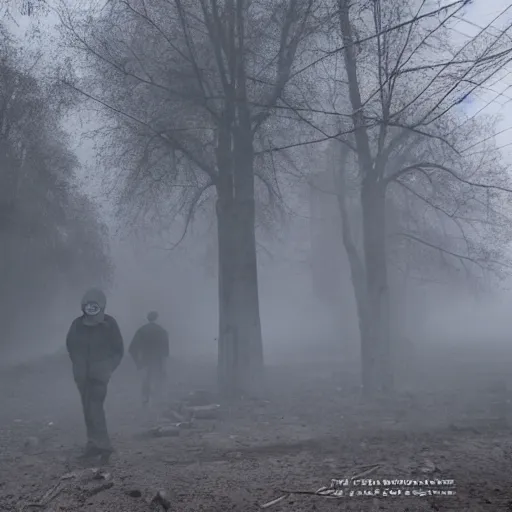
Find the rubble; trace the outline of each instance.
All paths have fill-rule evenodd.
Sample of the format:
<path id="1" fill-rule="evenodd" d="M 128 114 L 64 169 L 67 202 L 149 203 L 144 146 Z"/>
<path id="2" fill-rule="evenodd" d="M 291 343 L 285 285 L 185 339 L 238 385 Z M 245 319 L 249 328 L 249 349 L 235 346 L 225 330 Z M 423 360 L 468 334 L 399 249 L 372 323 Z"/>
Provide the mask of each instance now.
<path id="1" fill-rule="evenodd" d="M 109 489 L 114 486 L 114 482 L 112 481 L 105 481 L 104 483 L 98 486 L 93 488 L 86 491 L 87 497 L 91 497 L 104 491 Z"/>
<path id="2" fill-rule="evenodd" d="M 150 509 L 155 512 L 163 510 L 166 511 L 171 508 L 171 504 L 167 497 L 166 491 L 158 491 L 151 501 L 150 504 Z"/>
<path id="3" fill-rule="evenodd" d="M 429 459 L 426 459 L 420 469 L 421 472 L 427 474 L 434 473 L 437 469 L 437 467 L 433 461 Z"/>
<path id="4" fill-rule="evenodd" d="M 154 437 L 175 437 L 180 435 L 180 428 L 174 424 L 169 426 L 162 426 L 156 427 L 150 430 L 150 434 Z"/>
<path id="5" fill-rule="evenodd" d="M 92 478 L 94 480 L 111 480 L 112 477 L 111 474 L 100 469 L 93 469 L 93 473 Z"/>
<path id="6" fill-rule="evenodd" d="M 98 494 L 103 491 L 109 489 L 114 486 L 111 474 L 98 468 L 88 468 L 81 471 L 73 471 L 62 475 L 58 481 L 37 501 L 26 504 L 24 509 L 35 508 L 44 509 L 61 494 L 64 492 L 69 492 L 70 489 L 77 490 L 88 498 Z M 93 486 L 87 485 L 92 482 L 102 482 Z"/>
<path id="7" fill-rule="evenodd" d="M 264 504 L 260 505 L 260 508 L 264 509 L 272 507 L 274 505 L 275 505 L 288 498 L 292 495 L 289 494 L 285 494 L 285 495 L 279 497 Z"/>
<path id="8" fill-rule="evenodd" d="M 191 429 L 193 426 L 193 421 L 185 421 L 177 423 L 176 424 L 175 426 L 181 429 Z"/>
<path id="9" fill-rule="evenodd" d="M 217 419 L 219 415 L 220 409 L 220 404 L 209 404 L 211 405 L 197 406 L 184 406 L 183 410 L 188 413 L 190 418 L 195 419 L 201 420 Z"/>

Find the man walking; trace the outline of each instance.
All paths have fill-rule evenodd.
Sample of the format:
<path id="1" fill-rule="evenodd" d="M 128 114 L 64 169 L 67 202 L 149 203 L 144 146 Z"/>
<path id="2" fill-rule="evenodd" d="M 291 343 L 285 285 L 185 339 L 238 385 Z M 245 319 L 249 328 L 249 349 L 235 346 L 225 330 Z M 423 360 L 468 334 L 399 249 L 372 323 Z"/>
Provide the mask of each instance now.
<path id="1" fill-rule="evenodd" d="M 156 322 L 159 314 L 155 311 L 151 311 L 147 316 L 148 323 L 139 328 L 135 334 L 129 348 L 129 351 L 138 369 L 144 371 L 142 390 L 142 399 L 144 405 L 148 405 L 151 397 L 154 396 L 155 391 L 161 391 L 165 375 L 165 364 L 169 356 L 169 340 L 167 331 Z"/>
<path id="2" fill-rule="evenodd" d="M 101 456 L 103 461 L 107 462 L 113 450 L 108 433 L 104 409 L 104 402 L 106 397 L 108 384 L 113 373 L 119 365 L 124 354 L 123 340 L 116 320 L 111 316 L 105 314 L 106 302 L 105 294 L 100 289 L 90 289 L 84 296 L 81 303 L 83 315 L 73 321 L 68 333 L 66 341 L 67 348 L 72 364 L 74 379 L 80 394 L 87 433 L 87 443 L 83 458 Z"/>

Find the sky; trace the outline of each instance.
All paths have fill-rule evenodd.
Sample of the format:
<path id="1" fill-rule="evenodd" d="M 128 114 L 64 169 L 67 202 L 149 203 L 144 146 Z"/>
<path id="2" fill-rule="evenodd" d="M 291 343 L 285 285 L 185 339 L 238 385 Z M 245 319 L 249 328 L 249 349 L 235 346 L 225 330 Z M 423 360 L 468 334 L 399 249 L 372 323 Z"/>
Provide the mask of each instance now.
<path id="1" fill-rule="evenodd" d="M 175 318 L 189 319 L 191 313 L 186 308 L 193 304 L 195 316 L 202 318 L 196 334 L 198 338 L 213 340 L 215 331 L 216 312 L 210 307 L 216 296 L 215 281 L 211 280 L 210 287 L 205 289 L 203 276 L 185 269 L 184 259 L 177 256 L 171 265 L 183 265 L 178 269 L 182 275 L 174 278 L 173 289 L 190 289 L 190 297 L 173 298 L 168 305 Z M 158 269 L 163 268 L 168 262 L 164 261 L 168 256 L 152 252 L 151 256 L 155 261 L 143 267 L 147 272 L 143 273 L 138 270 L 137 277 L 118 291 L 117 295 L 127 299 L 128 303 L 118 300 L 117 309 L 138 312 L 123 321 L 130 329 L 141 321 L 140 312 L 160 308 L 154 304 L 167 304 L 169 292 L 167 283 L 162 280 Z M 462 107 L 469 115 L 500 115 L 496 145 L 503 146 L 512 142 L 512 64 L 500 72 L 490 83 L 465 101 Z M 80 128 L 75 118 L 69 120 L 66 126 L 72 134 L 74 148 L 83 165 L 80 181 L 88 193 L 100 203 L 107 221 L 112 218 L 112 206 L 103 192 L 100 179 L 91 179 L 91 168 L 94 172 L 95 158 L 92 145 L 80 137 Z M 453 38 L 457 43 L 478 33 L 481 27 L 488 23 L 500 12 L 510 6 L 510 0 L 474 0 L 466 10 L 463 20 L 459 20 L 453 27 Z M 272 280 L 266 279 L 265 297 L 275 297 L 275 302 L 269 299 L 262 302 L 262 313 L 265 318 L 264 324 L 272 331 L 268 336 L 287 337 L 297 313 L 297 303 L 289 304 L 289 310 L 285 308 L 279 295 L 284 290 L 271 288 Z M 55 15 L 50 15 L 38 21 L 41 35 L 51 56 L 56 49 L 56 24 L 58 20 Z M 25 33 L 29 30 L 34 20 L 17 15 L 17 25 L 10 23 L 12 33 L 22 40 Z M 294 276 L 288 280 L 295 288 L 287 295 L 286 300 L 291 296 L 300 298 L 307 295 L 299 279 Z M 138 264 L 125 254 L 117 263 L 127 266 L 123 275 L 128 275 Z M 499 30 L 512 21 L 512 8 L 493 25 Z M 503 148 L 504 159 L 512 165 L 512 145 Z M 308 318 L 311 304 L 304 302 L 304 318 Z M 322 311 L 322 322 L 326 323 L 334 316 Z M 273 281 L 282 288 L 282 276 L 277 275 Z M 291 249 L 290 241 L 297 235 L 287 233 L 287 242 Z M 40 66 L 49 66 L 51 61 L 42 59 Z M 145 287 L 152 293 L 136 293 Z M 308 333 L 302 332 L 295 333 L 297 339 Z M 195 278 L 194 284 L 190 287 L 191 275 Z M 35 46 L 27 38 L 25 44 Z M 279 318 L 275 319 L 275 311 L 279 311 Z M 124 253 L 118 247 L 117 255 Z M 140 295 L 139 303 L 134 300 Z M 311 322 L 312 328 L 318 324 Z M 195 253 L 194 258 L 202 257 Z M 276 272 L 283 271 L 280 266 Z M 198 297 L 197 290 L 202 290 Z"/>
<path id="2" fill-rule="evenodd" d="M 462 107 L 471 116 L 490 115 L 499 117 L 499 121 L 497 126 L 496 145 L 503 148 L 502 153 L 506 161 L 510 162 L 512 168 L 512 62 L 494 76 L 485 86 L 465 100 Z M 475 36 L 481 29 L 505 9 L 509 8 L 500 18 L 493 22 L 496 31 L 512 23 L 512 7 L 509 0 L 473 0 L 469 6 L 465 8 L 463 19 L 459 19 L 452 27 L 453 38 L 456 43 Z M 76 118 L 67 123 L 68 130 L 73 133 L 74 148 L 84 167 L 80 180 L 86 191 L 100 203 L 106 215 L 110 214 L 111 206 L 106 198 L 100 180 L 90 180 L 90 170 L 94 168 L 95 162 L 92 144 L 78 135 Z M 48 48 L 55 48 L 56 38 L 46 36 L 54 32 L 58 19 L 55 13 L 51 13 L 38 20 L 41 33 L 44 37 Z M 34 22 L 34 18 L 17 15 L 16 19 L 17 25 L 12 22 L 7 24 L 14 34 L 23 41 L 24 36 Z M 42 66 L 46 65 L 43 58 Z"/>
<path id="3" fill-rule="evenodd" d="M 512 64 L 510 64 L 487 83 L 485 88 L 468 98 L 463 106 L 470 115 L 500 115 L 498 132 L 504 131 L 496 136 L 496 143 L 500 147 L 512 142 Z M 452 27 L 453 37 L 457 42 L 476 35 L 480 29 L 490 22 L 505 9 L 509 8 L 493 25 L 497 31 L 512 22 L 512 7 L 509 0 L 474 0 L 465 8 L 464 19 L 458 19 Z M 41 31 L 50 47 L 55 45 L 55 38 L 46 36 L 55 32 L 55 25 L 59 22 L 55 13 L 51 12 L 38 21 Z M 34 22 L 34 18 L 16 15 L 17 25 L 12 22 L 8 23 L 9 28 L 21 41 Z M 92 147 L 77 138 L 75 148 L 84 163 L 90 163 Z M 98 195 L 101 191 L 101 186 L 86 183 L 84 185 L 89 186 L 91 194 Z M 503 153 L 512 162 L 512 145 L 503 148 Z"/>
<path id="4" fill-rule="evenodd" d="M 496 115 L 500 118 L 497 128 L 496 145 L 501 147 L 512 142 L 512 62 L 486 84 L 480 91 L 465 102 L 465 108 L 469 115 Z M 465 39 L 476 36 L 480 31 L 505 9 L 510 8 L 500 18 L 493 23 L 496 33 L 512 23 L 512 5 L 510 0 L 475 0 L 467 9 L 463 20 L 458 20 L 453 27 L 454 37 Z M 512 144 L 507 147 L 503 147 L 502 152 L 507 161 L 512 164 Z"/>

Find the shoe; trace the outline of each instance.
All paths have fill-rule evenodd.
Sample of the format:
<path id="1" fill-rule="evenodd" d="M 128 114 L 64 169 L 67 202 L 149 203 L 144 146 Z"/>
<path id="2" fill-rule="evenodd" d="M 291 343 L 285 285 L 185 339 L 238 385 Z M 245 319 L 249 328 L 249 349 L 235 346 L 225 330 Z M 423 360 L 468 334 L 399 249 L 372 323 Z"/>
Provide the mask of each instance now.
<path id="1" fill-rule="evenodd" d="M 92 447 L 87 447 L 82 454 L 78 456 L 79 461 L 80 460 L 85 460 L 93 458 L 98 456 L 102 453 L 98 448 Z"/>
<path id="2" fill-rule="evenodd" d="M 110 460 L 110 458 L 114 452 L 114 449 L 112 447 L 108 448 L 100 449 L 99 453 L 100 457 L 100 463 L 103 464 L 107 464 Z"/>

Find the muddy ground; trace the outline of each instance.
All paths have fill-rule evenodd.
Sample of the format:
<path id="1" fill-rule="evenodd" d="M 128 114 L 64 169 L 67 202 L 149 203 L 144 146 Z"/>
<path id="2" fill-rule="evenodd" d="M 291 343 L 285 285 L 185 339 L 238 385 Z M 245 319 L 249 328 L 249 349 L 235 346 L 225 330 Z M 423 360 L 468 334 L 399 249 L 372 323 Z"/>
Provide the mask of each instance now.
<path id="1" fill-rule="evenodd" d="M 107 406 L 110 429 L 117 451 L 109 466 L 95 480 L 75 459 L 81 448 L 84 433 L 78 399 L 66 357 L 45 358 L 36 363 L 3 369 L 0 374 L 0 511 L 135 511 L 164 510 L 163 505 L 149 504 L 158 491 L 165 491 L 172 511 L 253 511 L 290 491 L 315 491 L 332 480 L 354 476 L 370 469 L 367 479 L 455 479 L 456 496 L 432 497 L 331 498 L 295 493 L 266 509 L 274 512 L 330 511 L 335 510 L 368 511 L 384 510 L 393 511 L 512 511 L 512 432 L 508 418 L 510 353 L 485 356 L 483 352 L 439 349 L 420 352 L 401 362 L 400 392 L 398 398 L 365 405 L 359 400 L 358 365 L 331 355 L 270 365 L 267 370 L 268 391 L 264 400 L 249 400 L 232 407 L 222 406 L 218 419 L 197 421 L 192 429 L 182 429 L 178 437 L 151 437 L 147 429 L 172 421 L 165 418 L 163 406 L 146 413 L 139 405 L 139 390 L 130 361 L 125 361 L 111 384 Z M 215 373 L 214 364 L 180 360 L 173 374 L 169 402 L 195 389 L 212 389 Z M 41 499 L 52 488 L 56 491 Z"/>

